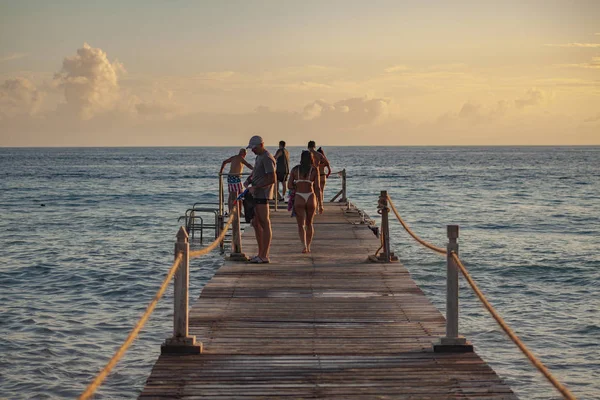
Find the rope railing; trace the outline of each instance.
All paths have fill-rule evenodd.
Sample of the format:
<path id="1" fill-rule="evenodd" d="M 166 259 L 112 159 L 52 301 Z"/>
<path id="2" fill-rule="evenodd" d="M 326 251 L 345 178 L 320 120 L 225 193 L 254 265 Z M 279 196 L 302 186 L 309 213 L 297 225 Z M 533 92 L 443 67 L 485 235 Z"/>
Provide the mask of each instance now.
<path id="1" fill-rule="evenodd" d="M 424 246 L 436 252 L 444 255 L 446 254 L 446 250 L 429 243 L 422 239 L 418 236 L 411 230 L 401 217 L 399 213 L 393 203 L 390 197 L 388 195 L 388 202 L 397 219 L 407 232 L 412 237 L 418 242 Z"/>
<path id="2" fill-rule="evenodd" d="M 158 291 L 146 309 L 146 310 L 129 334 L 124 342 L 115 353 L 104 368 L 98 373 L 96 377 L 88 386 L 84 392 L 80 395 L 79 399 L 82 400 L 89 399 L 103 382 L 110 372 L 125 353 L 137 336 L 154 310 L 158 302 L 165 292 L 169 282 L 170 282 L 181 263 L 183 256 L 181 252 L 179 254 L 169 270 Z"/>
<path id="3" fill-rule="evenodd" d="M 169 283 L 173 278 L 184 260 L 184 253 L 179 251 L 176 256 L 175 260 L 161 284 L 159 289 L 136 324 L 130 332 L 126 339 L 106 365 L 98 374 L 79 397 L 79 400 L 85 400 L 90 398 L 104 381 L 108 375 L 125 353 L 139 334 L 139 333 L 146 323 L 154 310 L 158 302 L 164 294 Z M 239 214 L 236 212 L 231 214 L 219 237 L 214 240 L 210 245 L 200 250 L 189 252 L 189 258 L 196 258 L 206 254 L 215 249 L 224 238 L 233 221 Z M 238 206 L 237 201 L 233 206 L 237 210 Z"/>
<path id="4" fill-rule="evenodd" d="M 451 256 L 461 272 L 483 305 L 492 316 L 498 324 L 513 342 L 529 360 L 544 376 L 563 396 L 565 399 L 574 400 L 577 398 L 563 385 L 555 378 L 547 368 L 525 345 L 503 319 L 489 302 L 473 280 L 466 268 L 456 253 L 452 251 Z"/>
<path id="5" fill-rule="evenodd" d="M 416 235 L 403 220 L 389 196 L 387 196 L 387 202 L 398 220 L 410 236 L 423 246 L 441 255 L 446 255 L 448 264 L 447 273 L 447 303 L 446 308 L 447 314 L 446 337 L 442 338 L 441 344 L 434 347 L 436 351 L 467 351 L 472 348 L 463 337 L 458 336 L 458 291 L 457 268 L 461 272 L 478 298 L 486 309 L 511 340 L 540 372 L 566 400 L 576 400 L 575 396 L 551 374 L 548 369 L 525 345 L 497 312 L 478 287 L 458 256 L 458 225 L 448 225 L 448 235 L 449 239 L 448 248 L 444 249 L 427 242 Z M 377 207 L 381 208 L 381 199 Z"/>

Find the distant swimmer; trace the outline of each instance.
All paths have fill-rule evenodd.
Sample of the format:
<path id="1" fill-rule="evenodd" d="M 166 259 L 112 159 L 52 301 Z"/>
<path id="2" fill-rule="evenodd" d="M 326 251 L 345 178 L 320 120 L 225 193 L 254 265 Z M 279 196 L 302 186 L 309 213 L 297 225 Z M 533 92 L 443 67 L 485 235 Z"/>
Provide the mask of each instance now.
<path id="1" fill-rule="evenodd" d="M 223 161 L 219 174 L 223 174 L 224 169 L 227 164 L 231 164 L 227 179 L 229 196 L 228 197 L 228 201 L 229 211 L 233 207 L 233 202 L 236 198 L 244 189 L 241 180 L 241 176 L 244 166 L 247 166 L 250 170 L 254 169 L 252 165 L 248 163 L 245 159 L 247 153 L 246 149 L 241 148 L 237 154 Z"/>

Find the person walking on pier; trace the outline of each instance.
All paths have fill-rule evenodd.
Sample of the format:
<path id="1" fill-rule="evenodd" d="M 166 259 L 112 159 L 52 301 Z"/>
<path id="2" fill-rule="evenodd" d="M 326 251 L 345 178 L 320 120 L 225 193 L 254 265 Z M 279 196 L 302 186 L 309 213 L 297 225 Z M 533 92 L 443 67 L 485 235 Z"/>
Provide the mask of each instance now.
<path id="1" fill-rule="evenodd" d="M 330 164 L 321 146 L 317 150 L 317 152 L 321 154 L 323 158 L 319 166 L 320 172 L 320 182 L 321 198 L 323 202 L 324 196 L 324 192 L 326 181 L 329 177 L 331 173 L 331 169 Z M 328 170 L 325 173 L 325 167 Z"/>
<path id="2" fill-rule="evenodd" d="M 314 160 L 311 152 L 306 150 L 301 153 L 301 159 L 300 164 L 294 167 L 291 172 L 288 181 L 288 189 L 295 191 L 294 206 L 300 239 L 304 247 L 301 253 L 310 253 L 312 240 L 314 235 L 314 229 L 313 222 L 317 206 L 319 210 L 323 209 L 320 197 L 319 198 L 320 189 L 319 176 L 318 171 L 314 164 Z"/>
<path id="3" fill-rule="evenodd" d="M 227 175 L 228 190 L 229 194 L 228 199 L 228 204 L 230 213 L 233 205 L 233 202 L 236 198 L 244 189 L 241 182 L 241 176 L 244 166 L 247 166 L 250 170 L 254 169 L 252 165 L 248 163 L 245 159 L 247 153 L 246 149 L 241 148 L 237 154 L 223 161 L 220 170 L 219 175 L 223 174 L 224 169 L 227 164 L 231 164 L 230 169 Z"/>
<path id="4" fill-rule="evenodd" d="M 319 153 L 315 148 L 316 146 L 315 141 L 312 140 L 308 142 L 308 150 L 311 154 L 313 159 L 313 164 L 316 170 L 319 177 L 324 173 L 324 168 L 326 165 L 329 169 L 329 162 L 324 154 Z M 316 192 L 319 199 L 319 208 L 318 210 L 319 214 L 323 214 L 323 192 L 321 188 L 320 190 Z"/>
<path id="5" fill-rule="evenodd" d="M 289 173 L 289 151 L 285 148 L 286 142 L 281 140 L 279 143 L 279 148 L 276 152 L 274 157 L 276 160 L 276 168 L 277 182 L 276 191 L 279 201 L 284 201 L 285 197 L 286 190 L 286 186 Z M 279 183 L 281 183 L 282 189 L 282 193 L 280 197 L 279 193 Z"/>
<path id="6" fill-rule="evenodd" d="M 256 263 L 270 263 L 269 252 L 271 243 L 272 235 L 268 201 L 272 198 L 274 186 L 276 182 L 275 169 L 275 160 L 271 154 L 265 149 L 263 139 L 259 136 L 253 136 L 250 140 L 248 146 L 256 156 L 249 190 L 254 198 L 255 203 L 254 216 L 252 220 L 252 225 L 254 229 L 258 247 L 258 255 L 252 258 L 249 262 Z"/>

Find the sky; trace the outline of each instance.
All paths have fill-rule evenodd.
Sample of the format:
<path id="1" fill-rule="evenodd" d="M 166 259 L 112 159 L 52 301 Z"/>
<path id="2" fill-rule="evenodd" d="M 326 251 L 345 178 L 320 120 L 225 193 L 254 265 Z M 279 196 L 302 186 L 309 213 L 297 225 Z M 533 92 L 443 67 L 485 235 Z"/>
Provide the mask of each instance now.
<path id="1" fill-rule="evenodd" d="M 101 2 L 66 1 L 0 0 L 0 147 L 43 146 L 242 146 L 254 134 L 261 135 L 270 146 L 284 139 L 289 145 L 304 145 L 311 139 L 322 145 L 600 145 L 600 0 L 461 1 L 403 0 L 261 1 L 105 0 Z"/>

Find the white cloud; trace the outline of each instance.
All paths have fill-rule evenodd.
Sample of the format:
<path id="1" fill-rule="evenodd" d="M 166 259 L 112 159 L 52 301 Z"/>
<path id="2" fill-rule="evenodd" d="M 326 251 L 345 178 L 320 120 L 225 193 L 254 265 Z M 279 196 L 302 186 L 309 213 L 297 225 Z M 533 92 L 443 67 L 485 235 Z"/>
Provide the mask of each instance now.
<path id="1" fill-rule="evenodd" d="M 317 100 L 312 103 L 305 106 L 303 112 L 303 118 L 306 120 L 311 120 L 321 116 L 321 115 L 323 108 L 327 106 L 325 102 L 321 100 Z"/>
<path id="2" fill-rule="evenodd" d="M 55 79 L 64 90 L 67 108 L 73 111 L 83 119 L 89 119 L 99 113 L 113 109 L 120 98 L 120 89 L 118 81 L 118 76 L 126 71 L 118 61 L 110 62 L 105 52 L 98 48 L 93 48 L 85 42 L 83 47 L 77 50 L 77 55 L 65 58 L 60 72 L 56 74 Z"/>
<path id="3" fill-rule="evenodd" d="M 592 57 L 592 58 L 591 62 L 586 63 L 568 64 L 560 64 L 556 65 L 559 67 L 576 68 L 597 69 L 600 68 L 600 57 Z"/>
<path id="4" fill-rule="evenodd" d="M 389 67 L 384 70 L 387 73 L 391 73 L 409 71 L 410 69 L 408 66 L 404 65 L 394 65 L 396 66 Z"/>
<path id="5" fill-rule="evenodd" d="M 574 48 L 600 48 L 600 43 L 566 43 L 564 44 L 545 44 L 545 46 L 552 47 Z"/>
<path id="6" fill-rule="evenodd" d="M 23 53 L 13 53 L 6 56 L 0 58 L 0 63 L 15 60 L 20 59 L 25 57 L 29 54 Z"/>
<path id="7" fill-rule="evenodd" d="M 0 119 L 8 118 L 23 115 L 33 115 L 38 109 L 45 94 L 38 90 L 34 84 L 25 78 L 7 79 L 0 87 Z"/>

